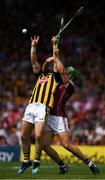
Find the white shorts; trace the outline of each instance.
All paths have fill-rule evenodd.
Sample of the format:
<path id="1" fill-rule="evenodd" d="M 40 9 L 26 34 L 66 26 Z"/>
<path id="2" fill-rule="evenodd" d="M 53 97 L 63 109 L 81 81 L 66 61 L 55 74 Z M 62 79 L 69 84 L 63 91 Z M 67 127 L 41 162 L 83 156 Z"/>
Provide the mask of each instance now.
<path id="1" fill-rule="evenodd" d="M 48 117 L 48 121 L 46 126 L 45 129 L 46 130 L 52 130 L 54 134 L 58 134 L 62 132 L 69 131 L 68 121 L 67 118 L 59 116 L 57 116 L 49 115 Z"/>
<path id="2" fill-rule="evenodd" d="M 33 124 L 39 121 L 44 122 L 45 122 L 46 116 L 46 105 L 39 103 L 29 103 L 31 104 L 27 105 L 24 113 L 22 121 L 23 120 Z"/>

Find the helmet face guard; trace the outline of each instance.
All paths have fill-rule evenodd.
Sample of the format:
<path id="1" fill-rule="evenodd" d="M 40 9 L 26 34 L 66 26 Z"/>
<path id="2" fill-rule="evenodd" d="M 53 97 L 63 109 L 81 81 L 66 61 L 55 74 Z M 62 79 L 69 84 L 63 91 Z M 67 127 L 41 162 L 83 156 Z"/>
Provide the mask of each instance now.
<path id="1" fill-rule="evenodd" d="M 70 66 L 66 68 L 67 71 L 70 76 L 75 84 L 76 85 L 79 87 L 83 86 L 82 85 L 82 80 L 79 73 L 77 69 L 71 66 Z"/>

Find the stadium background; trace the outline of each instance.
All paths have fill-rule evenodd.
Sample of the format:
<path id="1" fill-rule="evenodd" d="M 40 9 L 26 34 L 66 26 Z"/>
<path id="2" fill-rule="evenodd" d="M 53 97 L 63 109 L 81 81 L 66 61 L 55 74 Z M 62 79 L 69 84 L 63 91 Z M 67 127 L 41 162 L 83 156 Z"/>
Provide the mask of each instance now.
<path id="1" fill-rule="evenodd" d="M 85 12 L 73 22 L 71 26 L 65 31 L 61 37 L 60 46 L 61 50 L 62 60 L 65 66 L 72 65 L 76 66 L 81 71 L 83 82 L 83 87 L 81 90 L 77 90 L 74 96 L 66 103 L 66 110 L 69 120 L 72 125 L 70 131 L 70 142 L 74 144 L 80 145 L 80 147 L 88 156 L 93 157 L 93 160 L 101 162 L 105 162 L 105 88 L 105 43 L 104 34 L 105 30 L 104 11 L 104 1 L 95 0 L 91 2 L 86 0 L 70 1 L 65 0 L 64 2 L 54 0 L 52 1 L 42 1 L 34 0 L 36 1 L 20 0 L 1 0 L 0 3 L 0 161 L 18 161 L 17 156 L 20 152 L 21 141 L 20 140 L 21 133 L 20 132 L 21 119 L 26 105 L 31 94 L 31 91 L 34 85 L 34 77 L 31 66 L 29 54 L 30 50 L 30 35 L 39 34 L 41 38 L 38 50 L 38 54 L 41 62 L 43 62 L 49 55 L 52 51 L 50 42 L 52 35 L 54 35 L 58 32 L 60 20 L 63 14 L 66 23 L 78 9 L 83 4 L 85 8 Z M 67 151 L 63 150 L 57 146 L 59 152 L 69 158 Z M 60 145 L 57 137 L 54 138 L 53 145 Z M 28 32 L 26 35 L 21 33 L 22 28 L 27 28 Z M 32 132 L 32 139 L 31 137 L 32 144 L 36 143 Z M 42 158 L 46 159 L 46 155 L 43 154 Z M 12 157 L 16 155 L 16 159 Z M 32 150 L 33 155 L 34 150 Z"/>

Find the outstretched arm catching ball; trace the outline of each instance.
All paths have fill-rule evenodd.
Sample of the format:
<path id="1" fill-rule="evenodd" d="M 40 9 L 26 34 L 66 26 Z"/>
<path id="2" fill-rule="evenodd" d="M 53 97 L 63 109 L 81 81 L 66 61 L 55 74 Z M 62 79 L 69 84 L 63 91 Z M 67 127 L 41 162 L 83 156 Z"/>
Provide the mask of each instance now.
<path id="1" fill-rule="evenodd" d="M 31 37 L 31 49 L 30 54 L 31 60 L 33 71 L 34 73 L 38 73 L 41 69 L 41 66 L 38 61 L 38 57 L 36 51 L 37 46 L 39 42 L 39 36 L 33 36 L 35 37 Z"/>

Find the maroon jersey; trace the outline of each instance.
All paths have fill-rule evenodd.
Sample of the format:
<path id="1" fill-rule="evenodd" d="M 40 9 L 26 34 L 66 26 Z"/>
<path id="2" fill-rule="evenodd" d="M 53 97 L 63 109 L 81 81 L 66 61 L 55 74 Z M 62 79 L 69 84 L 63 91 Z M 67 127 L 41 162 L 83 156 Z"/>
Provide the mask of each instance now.
<path id="1" fill-rule="evenodd" d="M 65 105 L 67 101 L 72 95 L 74 92 L 75 88 L 74 84 L 70 81 L 68 85 L 67 86 L 66 88 L 63 84 L 59 86 L 59 89 L 57 89 L 56 94 L 54 100 L 54 104 L 53 108 L 50 113 L 52 115 L 65 117 L 66 116 L 65 111 Z"/>

